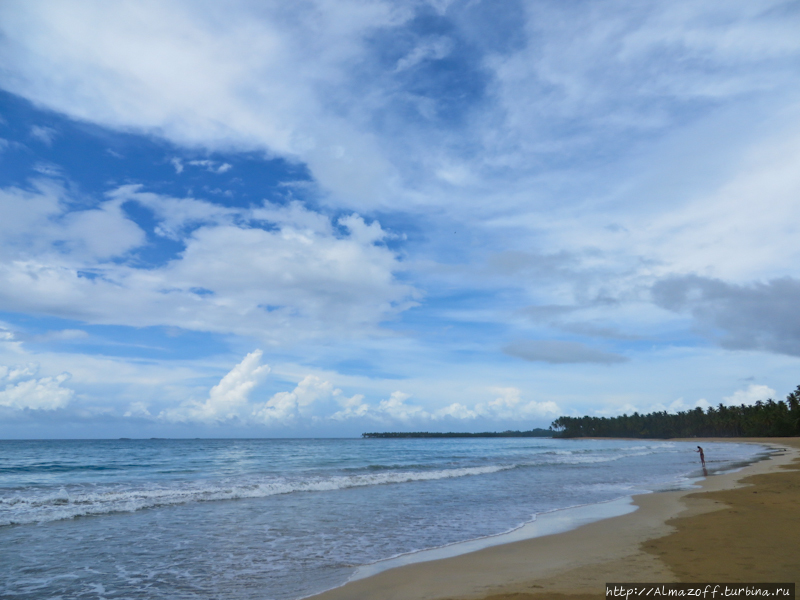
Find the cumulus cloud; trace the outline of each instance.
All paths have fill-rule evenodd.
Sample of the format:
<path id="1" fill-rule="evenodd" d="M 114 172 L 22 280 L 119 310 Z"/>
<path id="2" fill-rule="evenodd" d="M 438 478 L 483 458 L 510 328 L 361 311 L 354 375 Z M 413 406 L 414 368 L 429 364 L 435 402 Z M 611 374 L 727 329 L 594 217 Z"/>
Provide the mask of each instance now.
<path id="1" fill-rule="evenodd" d="M 653 299 L 658 306 L 674 312 L 690 314 L 694 319 L 697 329 L 727 349 L 760 350 L 800 357 L 800 319 L 797 308 L 800 298 L 800 280 L 788 277 L 749 285 L 730 284 L 717 279 L 691 275 L 665 279 L 658 282 L 652 288 Z"/>
<path id="2" fill-rule="evenodd" d="M 89 266 L 93 263 L 122 255 L 144 243 L 146 239 L 145 233 L 125 215 L 121 207 L 122 200 L 112 199 L 93 208 L 78 210 L 71 209 L 69 195 L 63 186 L 51 180 L 38 180 L 33 182 L 33 189 L 25 190 L 14 187 L 0 189 L 0 232 L 2 239 L 0 246 L 0 258 L 23 260 L 33 257 L 62 265 L 67 257 L 73 259 L 73 264 Z"/>
<path id="3" fill-rule="evenodd" d="M 776 398 L 776 391 L 768 386 L 761 384 L 751 384 L 745 389 L 736 391 L 730 396 L 726 396 L 723 400 L 724 404 L 730 406 L 747 405 L 751 405 L 758 401 L 764 401 L 770 398 Z"/>
<path id="4" fill-rule="evenodd" d="M 503 353 L 533 362 L 545 362 L 553 364 L 586 363 L 613 364 L 624 362 L 628 360 L 625 356 L 599 350 L 578 342 L 555 340 L 521 340 L 506 345 L 503 349 Z"/>
<path id="5" fill-rule="evenodd" d="M 532 401 L 524 402 L 521 396 L 521 390 L 514 387 L 499 387 L 490 390 L 498 396 L 488 403 L 476 405 L 475 410 L 476 414 L 494 419 L 505 420 L 539 418 L 558 415 L 560 410 L 556 403 L 551 401 L 541 402 Z"/>
<path id="6" fill-rule="evenodd" d="M 702 398 L 692 402 L 687 402 L 682 396 L 666 405 L 662 403 L 657 403 L 647 406 L 636 405 L 630 402 L 614 406 L 609 406 L 593 411 L 595 415 L 606 417 L 612 417 L 619 416 L 624 414 L 631 415 L 635 413 L 644 414 L 655 412 L 667 412 L 673 414 L 693 410 L 697 408 L 704 410 L 708 409 L 711 405 L 706 399 Z"/>
<path id="7" fill-rule="evenodd" d="M 0 308 L 80 318 L 88 322 L 133 325 L 169 325 L 198 330 L 254 335 L 278 342 L 318 337 L 357 336 L 373 332 L 379 323 L 414 305 L 415 289 L 394 279 L 403 266 L 397 255 L 382 242 L 388 235 L 376 220 L 369 223 L 355 213 L 338 218 L 337 227 L 325 215 L 309 210 L 298 203 L 280 206 L 267 203 L 248 209 L 227 208 L 191 198 L 172 198 L 144 192 L 134 185 L 115 189 L 97 209 L 66 212 L 65 190 L 42 183 L 36 191 L 0 190 L 6 202 L 0 204 L 0 231 L 5 237 L 0 249 L 7 259 L 0 263 Z M 145 233 L 126 217 L 122 205 L 134 201 L 152 210 L 157 220 L 156 234 L 185 243 L 185 251 L 166 263 L 152 269 L 125 259 L 128 252 L 145 244 Z"/>
<path id="8" fill-rule="evenodd" d="M 251 409 L 248 402 L 251 391 L 266 377 L 270 370 L 269 366 L 260 364 L 263 353 L 260 349 L 248 354 L 248 355 L 227 374 L 210 391 L 208 399 L 203 402 L 190 402 L 178 408 L 165 411 L 160 416 L 168 421 L 196 421 L 213 423 L 235 419 L 249 420 Z"/>
<path id="9" fill-rule="evenodd" d="M 388 397 L 374 402 L 367 401 L 362 393 L 348 396 L 328 380 L 317 375 L 306 375 L 289 391 L 278 392 L 265 400 L 252 395 L 270 371 L 270 367 L 261 364 L 262 352 L 257 350 L 249 354 L 212 388 L 206 400 L 185 402 L 176 407 L 161 411 L 156 417 L 164 421 L 214 424 L 231 423 L 272 427 L 301 427 L 340 423 L 346 421 L 385 426 L 435 426 L 442 423 L 462 423 L 480 420 L 500 422 L 549 418 L 560 414 L 560 408 L 552 401 L 537 402 L 523 399 L 521 390 L 514 387 L 494 387 L 487 390 L 491 400 L 477 403 L 471 407 L 456 402 L 431 412 L 413 400 L 411 394 L 398 390 L 393 391 Z M 126 417 L 152 417 L 146 402 L 133 402 L 125 413 Z"/>
<path id="10" fill-rule="evenodd" d="M 376 410 L 380 415 L 384 415 L 393 420 L 402 421 L 408 421 L 414 419 L 424 419 L 430 416 L 422 407 L 406 403 L 411 395 L 400 391 L 394 391 L 388 399 L 381 400 Z"/>
<path id="11" fill-rule="evenodd" d="M 122 203 L 134 202 L 152 211 L 157 221 L 155 233 L 160 236 L 179 241 L 186 235 L 187 231 L 202 225 L 209 226 L 213 225 L 230 224 L 247 220 L 250 212 L 236 209 L 193 198 L 176 198 L 148 192 L 144 190 L 142 184 L 128 184 L 109 191 L 106 196 L 113 201 Z"/>
<path id="12" fill-rule="evenodd" d="M 0 390 L 0 406 L 18 410 L 28 409 L 49 411 L 65 407 L 70 401 L 74 395 L 74 391 L 61 385 L 70 379 L 70 375 L 65 373 L 52 377 L 35 378 L 39 366 L 32 364 L 23 366 L 11 367 L 4 366 L 0 367 L 0 387 L 5 383 L 5 387 Z"/>
<path id="13" fill-rule="evenodd" d="M 307 375 L 290 391 L 277 392 L 265 401 L 251 398 L 251 394 L 263 381 L 270 371 L 270 366 L 260 364 L 264 352 L 257 350 L 249 354 L 212 388 L 207 399 L 202 402 L 186 402 L 179 406 L 160 412 L 159 418 L 167 421 L 188 422 L 219 423 L 234 421 L 240 424 L 275 426 L 308 425 L 323 420 L 339 421 L 364 416 L 371 408 L 363 402 L 363 395 L 347 397 L 329 382 L 315 375 Z M 147 405 L 140 403 L 133 403 L 125 416 L 149 416 Z"/>
<path id="14" fill-rule="evenodd" d="M 330 419 L 337 421 L 342 421 L 350 419 L 359 419 L 365 417 L 370 410 L 370 406 L 364 402 L 364 396 L 361 394 L 357 394 L 349 398 L 339 395 L 339 402 L 341 409 L 330 415 Z"/>
<path id="15" fill-rule="evenodd" d="M 12 367 L 3 367 L 5 376 L 10 382 L 18 379 L 32 377 L 37 374 L 39 367 L 36 363 L 30 363 L 26 365 L 19 365 Z"/>
<path id="16" fill-rule="evenodd" d="M 268 424 L 275 423 L 286 424 L 313 417 L 317 407 L 312 405 L 321 401 L 341 394 L 341 390 L 335 390 L 330 382 L 324 381 L 314 375 L 309 375 L 299 382 L 292 392 L 279 392 L 272 397 L 265 404 L 255 407 L 253 414 L 254 421 Z"/>
<path id="17" fill-rule="evenodd" d="M 457 420 L 467 420 L 474 419 L 478 416 L 478 412 L 460 403 L 456 402 L 433 412 L 435 417 L 441 419 L 445 419 L 449 418 Z"/>
<path id="18" fill-rule="evenodd" d="M 667 406 L 666 411 L 675 414 L 679 412 L 683 412 L 699 408 L 706 411 L 711 405 L 707 400 L 703 398 L 699 399 L 693 403 L 688 403 L 682 398 L 678 398 Z"/>
<path id="19" fill-rule="evenodd" d="M 150 412 L 148 403 L 139 401 L 130 404 L 127 411 L 122 415 L 127 418 L 134 417 L 150 417 L 152 416 Z"/>
<path id="20" fill-rule="evenodd" d="M 411 395 L 398 390 L 392 393 L 388 399 L 381 400 L 377 405 L 370 405 L 359 399 L 350 402 L 358 406 L 356 410 L 350 410 L 346 416 L 352 418 L 365 418 L 383 424 L 393 424 L 427 426 L 436 426 L 442 422 L 453 423 L 473 422 L 477 420 L 488 421 L 520 421 L 553 417 L 561 413 L 557 404 L 551 401 L 540 402 L 523 400 L 521 390 L 514 387 L 493 387 L 486 391 L 496 397 L 490 401 L 477 403 L 471 407 L 457 402 L 430 412 L 421 406 L 410 401 Z"/>
<path id="21" fill-rule="evenodd" d="M 352 418 L 364 418 L 382 424 L 434 426 L 443 422 L 450 423 L 484 421 L 515 421 L 546 418 L 556 416 L 561 412 L 557 404 L 551 401 L 538 402 L 523 400 L 521 390 L 514 387 L 494 387 L 486 390 L 496 398 L 486 402 L 479 402 L 471 407 L 458 402 L 430 411 L 411 401 L 411 395 L 398 390 L 392 393 L 389 398 L 382 400 L 376 405 L 366 404 L 360 396 L 348 400 L 348 409 L 333 416 L 337 419 Z"/>
<path id="22" fill-rule="evenodd" d="M 687 401 L 681 396 L 668 404 L 658 403 L 647 406 L 639 406 L 629 403 L 620 406 L 610 407 L 594 411 L 598 416 L 618 416 L 624 414 L 630 415 L 636 412 L 642 414 L 665 411 L 672 414 L 689 411 L 699 408 L 705 411 L 713 406 L 720 404 L 727 406 L 751 405 L 760 400 L 764 401 L 775 397 L 776 391 L 768 386 L 760 384 L 751 384 L 747 388 L 736 391 L 729 396 L 723 397 L 720 402 L 714 403 L 710 402 L 705 398 L 701 398 L 695 401 Z"/>

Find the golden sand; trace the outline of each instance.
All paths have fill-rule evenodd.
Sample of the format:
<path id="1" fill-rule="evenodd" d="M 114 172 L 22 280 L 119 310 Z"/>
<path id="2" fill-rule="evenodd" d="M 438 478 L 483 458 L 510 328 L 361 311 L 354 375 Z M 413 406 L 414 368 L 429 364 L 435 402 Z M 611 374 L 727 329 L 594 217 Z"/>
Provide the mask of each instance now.
<path id="1" fill-rule="evenodd" d="M 736 473 L 713 476 L 703 480 L 700 491 L 663 492 L 634 497 L 638 510 L 632 513 L 592 523 L 567 532 L 492 547 L 455 557 L 399 567 L 315 596 L 314 600 L 583 600 L 604 598 L 605 582 L 800 582 L 800 438 L 727 439 L 714 441 L 753 441 L 782 448 L 786 451 Z"/>
<path id="2" fill-rule="evenodd" d="M 670 535 L 643 543 L 643 549 L 665 563 L 680 581 L 759 582 L 800 582 L 800 481 L 800 463 L 796 458 L 794 463 L 768 474 L 746 477 L 741 481 L 748 486 L 735 489 L 691 495 L 716 504 L 718 510 L 707 514 L 675 520 L 676 531 Z M 800 448 L 800 440 L 795 439 L 788 443 Z"/>

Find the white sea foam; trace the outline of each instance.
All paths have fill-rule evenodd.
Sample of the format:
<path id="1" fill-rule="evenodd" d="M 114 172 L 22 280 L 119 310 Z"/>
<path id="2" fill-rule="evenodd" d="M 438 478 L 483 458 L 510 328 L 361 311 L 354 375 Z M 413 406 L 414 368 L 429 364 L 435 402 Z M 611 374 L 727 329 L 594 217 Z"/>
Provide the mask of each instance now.
<path id="1" fill-rule="evenodd" d="M 425 481 L 488 474 L 510 469 L 517 465 L 495 465 L 480 467 L 469 467 L 423 471 L 404 471 L 297 479 L 275 478 L 236 483 L 231 481 L 191 483 L 180 487 L 142 487 L 132 488 L 121 485 L 98 487 L 62 488 L 45 492 L 39 491 L 29 495 L 23 492 L 0 498 L 0 526 L 45 522 L 118 512 L 131 512 L 143 509 L 194 502 L 216 501 L 257 498 L 300 492 L 313 492 L 379 485 Z"/>
<path id="2" fill-rule="evenodd" d="M 593 449 L 588 449 L 575 451 L 571 450 L 556 450 L 542 453 L 542 456 L 546 456 L 551 457 L 552 462 L 564 464 L 590 464 L 616 461 L 621 459 L 633 457 L 650 455 L 660 453 L 657 446 L 635 446 L 621 451 L 618 449 L 608 453 L 599 452 Z"/>

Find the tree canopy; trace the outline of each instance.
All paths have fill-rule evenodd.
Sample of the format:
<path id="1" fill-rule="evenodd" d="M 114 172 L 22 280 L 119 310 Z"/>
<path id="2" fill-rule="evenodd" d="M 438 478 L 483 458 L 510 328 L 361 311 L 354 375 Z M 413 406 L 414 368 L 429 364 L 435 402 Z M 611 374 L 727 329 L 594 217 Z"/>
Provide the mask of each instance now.
<path id="1" fill-rule="evenodd" d="M 665 411 L 642 414 L 636 413 L 614 417 L 560 417 L 551 423 L 551 429 L 555 431 L 557 437 L 621 437 L 644 438 L 707 437 L 765 437 L 800 436 L 800 385 L 796 390 L 787 396 L 786 400 L 776 401 L 769 399 L 751 405 L 727 406 L 720 404 L 716 407 L 710 407 L 705 411 L 700 408 L 671 414 Z"/>

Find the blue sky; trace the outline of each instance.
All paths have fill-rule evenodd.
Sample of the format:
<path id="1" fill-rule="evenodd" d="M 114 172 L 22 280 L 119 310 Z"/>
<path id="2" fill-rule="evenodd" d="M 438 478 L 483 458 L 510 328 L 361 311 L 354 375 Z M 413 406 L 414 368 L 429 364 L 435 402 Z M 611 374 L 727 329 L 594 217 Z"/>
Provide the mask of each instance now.
<path id="1" fill-rule="evenodd" d="M 782 397 L 800 383 L 800 50 L 798 2 L 641 2 L 312 0 L 301 2 L 53 2 L 25 0 L 0 7 L 0 437 L 349 436 L 376 430 L 478 431 L 546 426 L 559 415 L 671 410 Z"/>

